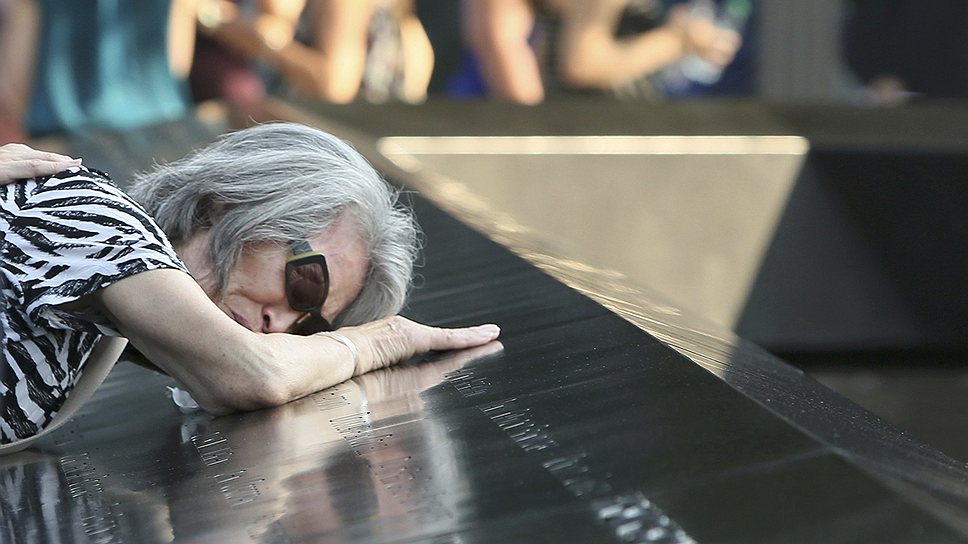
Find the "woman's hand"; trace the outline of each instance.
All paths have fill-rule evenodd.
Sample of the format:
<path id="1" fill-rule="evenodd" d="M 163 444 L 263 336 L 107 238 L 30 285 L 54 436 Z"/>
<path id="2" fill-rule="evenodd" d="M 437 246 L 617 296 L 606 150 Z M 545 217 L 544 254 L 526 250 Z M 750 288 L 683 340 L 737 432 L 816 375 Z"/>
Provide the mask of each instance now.
<path id="1" fill-rule="evenodd" d="M 496 339 L 501 332 L 498 326 L 490 324 L 467 328 L 447 329 L 432 327 L 420 324 L 399 316 L 394 316 L 355 327 L 342 328 L 337 331 L 351 340 L 358 348 L 358 358 L 354 372 L 356 376 L 406 360 L 424 352 L 462 349 L 486 344 Z"/>
<path id="2" fill-rule="evenodd" d="M 55 174 L 68 168 L 81 165 L 81 159 L 74 159 L 67 156 L 54 153 L 39 151 L 23 144 L 11 143 L 0 146 L 0 186 L 21 179 Z"/>

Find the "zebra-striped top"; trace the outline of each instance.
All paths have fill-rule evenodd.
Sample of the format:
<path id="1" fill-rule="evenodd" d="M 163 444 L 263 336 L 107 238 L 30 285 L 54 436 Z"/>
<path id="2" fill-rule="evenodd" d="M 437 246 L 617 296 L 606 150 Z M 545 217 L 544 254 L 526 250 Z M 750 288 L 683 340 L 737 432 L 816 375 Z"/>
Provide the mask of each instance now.
<path id="1" fill-rule="evenodd" d="M 2 289 L 0 324 L 2 347 L 0 363 L 0 444 L 35 435 L 50 422 L 72 390 L 101 335 L 120 336 L 112 324 L 94 309 L 71 313 L 57 307 L 95 292 L 119 280 L 152 269 L 173 268 L 187 271 L 162 231 L 139 205 L 113 184 L 104 173 L 75 167 L 54 176 L 25 180 L 0 187 L 0 282 Z"/>

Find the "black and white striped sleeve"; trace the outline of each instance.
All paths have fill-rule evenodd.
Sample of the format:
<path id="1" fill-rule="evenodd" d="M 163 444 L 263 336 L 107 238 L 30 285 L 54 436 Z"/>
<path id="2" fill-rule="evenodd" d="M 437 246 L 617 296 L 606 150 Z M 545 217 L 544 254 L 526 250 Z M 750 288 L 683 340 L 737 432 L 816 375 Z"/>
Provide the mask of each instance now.
<path id="1" fill-rule="evenodd" d="M 149 270 L 169 268 L 187 271 L 164 234 L 145 210 L 101 173 L 80 168 L 74 168 L 46 179 L 6 186 L 19 194 L 5 195 L 18 200 L 17 213 L 6 217 L 9 229 L 6 233 L 4 263 L 8 278 L 15 280 L 25 312 L 33 322 L 45 322 L 53 328 L 86 329 L 103 334 L 117 335 L 117 331 L 98 314 L 75 315 L 60 311 L 57 306 L 77 300 L 124 278 Z"/>

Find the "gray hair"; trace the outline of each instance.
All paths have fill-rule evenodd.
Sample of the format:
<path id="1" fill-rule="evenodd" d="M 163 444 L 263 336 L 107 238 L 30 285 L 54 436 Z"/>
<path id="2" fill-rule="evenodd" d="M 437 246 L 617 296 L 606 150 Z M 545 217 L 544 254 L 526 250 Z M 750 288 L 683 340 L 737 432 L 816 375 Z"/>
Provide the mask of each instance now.
<path id="1" fill-rule="evenodd" d="M 333 321 L 335 326 L 355 325 L 395 314 L 402 308 L 412 281 L 413 266 L 418 250 L 418 228 L 410 211 L 399 203 L 399 192 L 384 181 L 371 165 L 347 143 L 318 129 L 291 123 L 269 123 L 229 133 L 198 152 L 137 177 L 129 193 L 149 211 L 174 244 L 185 242 L 200 229 L 211 228 L 209 251 L 219 292 L 223 289 L 245 246 L 257 242 L 276 242 L 286 244 L 298 239 L 310 239 L 326 231 L 346 213 L 356 219 L 369 255 L 369 272 L 359 297 Z"/>

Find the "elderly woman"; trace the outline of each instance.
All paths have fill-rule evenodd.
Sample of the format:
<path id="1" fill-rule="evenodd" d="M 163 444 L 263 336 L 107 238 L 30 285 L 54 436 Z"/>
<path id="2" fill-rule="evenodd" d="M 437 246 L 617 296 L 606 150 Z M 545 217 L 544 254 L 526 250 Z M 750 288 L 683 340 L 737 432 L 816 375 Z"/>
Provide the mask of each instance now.
<path id="1" fill-rule="evenodd" d="M 22 146 L 0 146 L 0 210 L 3 358 L 0 362 L 0 444 L 26 443 L 52 424 L 104 336 L 122 336 L 193 395 L 203 409 L 218 414 L 281 404 L 428 350 L 457 349 L 489 343 L 500 334 L 496 325 L 447 330 L 424 326 L 394 315 L 402 307 L 410 281 L 416 245 L 416 228 L 410 214 L 396 202 L 396 194 L 358 153 L 335 137 L 308 127 L 280 122 L 230 133 L 202 151 L 140 177 L 127 195 L 102 174 L 57 155 L 39 153 Z"/>

